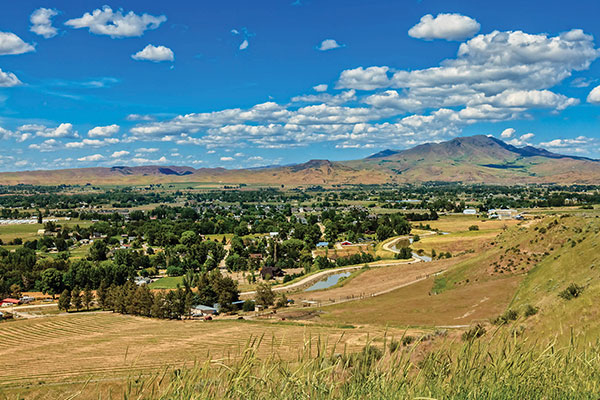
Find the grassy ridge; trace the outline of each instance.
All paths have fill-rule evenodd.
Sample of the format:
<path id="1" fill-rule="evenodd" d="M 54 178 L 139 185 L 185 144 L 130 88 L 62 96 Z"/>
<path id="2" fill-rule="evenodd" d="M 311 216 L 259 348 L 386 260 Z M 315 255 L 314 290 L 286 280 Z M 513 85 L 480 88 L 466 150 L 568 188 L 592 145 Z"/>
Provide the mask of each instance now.
<path id="1" fill-rule="evenodd" d="M 127 385 L 124 398 L 191 399 L 389 399 L 412 398 L 435 399 L 597 399 L 600 388 L 600 365 L 597 346 L 580 347 L 575 343 L 562 347 L 552 344 L 540 346 L 506 335 L 501 335 L 489 341 L 471 341 L 460 344 L 448 342 L 423 357 L 418 356 L 415 345 L 400 350 L 388 341 L 383 347 L 368 345 L 359 353 L 350 354 L 340 349 L 329 351 L 318 340 L 307 342 L 295 361 L 283 361 L 275 351 L 268 360 L 259 359 L 256 354 L 261 340 L 253 341 L 235 360 L 215 360 L 199 364 L 193 368 L 161 373 L 149 378 L 131 380 Z"/>

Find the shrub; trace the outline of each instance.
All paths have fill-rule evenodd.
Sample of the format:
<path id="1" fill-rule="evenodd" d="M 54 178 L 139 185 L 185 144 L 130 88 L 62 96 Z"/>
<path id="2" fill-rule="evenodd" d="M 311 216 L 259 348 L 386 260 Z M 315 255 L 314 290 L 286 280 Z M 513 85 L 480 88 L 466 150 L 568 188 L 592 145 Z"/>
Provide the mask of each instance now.
<path id="1" fill-rule="evenodd" d="M 397 340 L 393 340 L 389 342 L 388 348 L 390 353 L 394 353 L 398 350 L 400 346 L 400 342 L 396 341 Z"/>
<path id="2" fill-rule="evenodd" d="M 524 314 L 525 317 L 529 317 L 535 315 L 539 310 L 540 309 L 529 304 L 528 303 L 525 307 Z"/>
<path id="3" fill-rule="evenodd" d="M 254 311 L 255 307 L 255 302 L 251 300 L 246 300 L 243 304 L 242 306 L 242 310 L 245 312 L 250 312 Z"/>
<path id="4" fill-rule="evenodd" d="M 402 338 L 402 342 L 403 346 L 407 346 L 414 342 L 415 340 L 415 338 L 413 336 L 407 335 Z"/>
<path id="5" fill-rule="evenodd" d="M 462 334 L 462 338 L 464 341 L 468 341 L 476 339 L 482 336 L 486 333 L 486 329 L 480 324 L 479 323 Z"/>
<path id="6" fill-rule="evenodd" d="M 288 301 L 287 296 L 283 293 L 281 293 L 278 297 L 276 302 L 275 303 L 275 307 L 278 308 L 286 307 L 288 303 Z"/>
<path id="7" fill-rule="evenodd" d="M 477 231 L 479 230 L 479 226 L 477 225 L 472 225 L 468 227 L 469 231 Z"/>
<path id="8" fill-rule="evenodd" d="M 582 293 L 584 289 L 585 288 L 574 283 L 571 283 L 567 288 L 559 293 L 559 297 L 560 297 L 566 300 L 570 300 L 574 298 L 579 297 Z"/>
<path id="9" fill-rule="evenodd" d="M 408 259 L 412 258 L 412 250 L 408 247 L 403 247 L 398 251 L 400 252 L 395 255 L 395 258 L 400 259 Z"/>
<path id="10" fill-rule="evenodd" d="M 507 311 L 492 321 L 495 325 L 503 325 L 518 318 L 518 314 L 516 311 L 512 310 L 507 310 Z"/>
<path id="11" fill-rule="evenodd" d="M 182 276 L 184 273 L 183 268 L 176 266 L 169 266 L 166 271 L 168 276 Z"/>

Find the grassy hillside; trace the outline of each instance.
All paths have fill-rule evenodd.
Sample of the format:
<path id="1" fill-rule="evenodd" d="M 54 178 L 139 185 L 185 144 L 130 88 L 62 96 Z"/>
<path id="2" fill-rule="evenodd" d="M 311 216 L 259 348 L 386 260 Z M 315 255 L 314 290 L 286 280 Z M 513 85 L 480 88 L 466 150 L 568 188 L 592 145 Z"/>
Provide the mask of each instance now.
<path id="1" fill-rule="evenodd" d="M 530 304 L 540 309 L 538 313 L 528 324 L 530 329 L 539 337 L 559 336 L 567 337 L 572 334 L 584 336 L 587 340 L 595 340 L 600 332 L 600 313 L 598 306 L 600 299 L 600 220 L 596 218 L 585 218 L 565 217 L 558 219 L 554 219 L 540 227 L 546 229 L 545 235 L 559 236 L 563 238 L 561 245 L 555 247 L 554 251 L 531 270 L 520 286 L 510 307 L 518 309 Z M 581 288 L 581 293 L 568 300 L 560 296 L 569 286 L 574 284 Z"/>

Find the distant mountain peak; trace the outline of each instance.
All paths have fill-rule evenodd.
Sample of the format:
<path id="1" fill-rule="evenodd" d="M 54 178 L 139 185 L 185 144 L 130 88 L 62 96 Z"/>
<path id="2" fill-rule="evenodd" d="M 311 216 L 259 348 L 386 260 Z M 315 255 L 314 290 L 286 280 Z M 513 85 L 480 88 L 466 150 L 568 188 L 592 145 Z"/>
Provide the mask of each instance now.
<path id="1" fill-rule="evenodd" d="M 389 149 L 386 149 L 379 152 L 366 157 L 368 159 L 372 159 L 383 158 L 391 156 L 398 153 L 400 151 L 397 151 Z"/>
<path id="2" fill-rule="evenodd" d="M 415 147 L 404 150 L 395 150 L 387 149 L 366 157 L 365 160 L 385 159 L 389 157 L 395 159 L 404 155 L 422 152 L 436 152 L 446 155 L 450 155 L 458 149 L 464 152 L 468 147 L 484 153 L 495 148 L 496 150 L 503 149 L 507 151 L 523 157 L 541 157 L 557 159 L 568 158 L 576 160 L 593 161 L 598 161 L 591 158 L 553 153 L 545 149 L 528 145 L 523 147 L 517 147 L 492 136 L 482 135 L 476 135 L 472 136 L 458 137 L 443 142 L 422 144 Z M 494 152 L 490 152 L 490 156 L 494 157 Z"/>

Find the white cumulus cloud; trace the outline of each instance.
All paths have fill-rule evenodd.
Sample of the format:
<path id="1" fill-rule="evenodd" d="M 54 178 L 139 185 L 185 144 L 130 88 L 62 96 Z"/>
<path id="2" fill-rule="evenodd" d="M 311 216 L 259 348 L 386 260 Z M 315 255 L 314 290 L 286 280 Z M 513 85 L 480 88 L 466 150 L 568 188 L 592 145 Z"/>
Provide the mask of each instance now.
<path id="1" fill-rule="evenodd" d="M 139 148 L 135 150 L 140 153 L 152 153 L 157 152 L 160 150 L 157 148 Z"/>
<path id="2" fill-rule="evenodd" d="M 434 39 L 461 40 L 471 37 L 480 31 L 480 24 L 475 20 L 467 16 L 459 14 L 442 14 L 437 15 L 435 18 L 430 14 L 423 16 L 418 24 L 412 27 L 408 32 L 409 36 L 416 38 L 430 40 Z"/>
<path id="3" fill-rule="evenodd" d="M 600 86 L 597 86 L 590 92 L 587 98 L 587 100 L 589 103 L 600 104 Z"/>
<path id="4" fill-rule="evenodd" d="M 502 132 L 500 136 L 503 138 L 507 139 L 513 137 L 514 133 L 515 133 L 515 129 L 511 128 L 507 128 Z"/>
<path id="5" fill-rule="evenodd" d="M 111 158 L 120 158 L 130 154 L 130 152 L 125 150 L 120 150 L 122 151 L 116 151 L 111 154 Z"/>
<path id="6" fill-rule="evenodd" d="M 315 86 L 314 85 L 313 89 L 318 92 L 323 92 L 327 91 L 328 87 L 328 85 L 326 84 L 320 84 Z"/>
<path id="7" fill-rule="evenodd" d="M 173 51 L 169 48 L 164 46 L 155 46 L 149 43 L 144 49 L 138 52 L 131 57 L 136 60 L 141 60 L 157 62 L 168 61 L 174 61 L 174 55 Z"/>
<path id="8" fill-rule="evenodd" d="M 217 147 L 232 151 L 250 147 L 269 149 L 308 146 L 314 143 L 330 143 L 339 148 L 378 147 L 403 148 L 429 141 L 438 141 L 459 135 L 466 126 L 482 122 L 496 122 L 531 118 L 530 110 L 547 109 L 555 112 L 577 104 L 578 100 L 552 91 L 576 71 L 585 71 L 600 54 L 592 37 L 577 29 L 557 35 L 524 33 L 520 31 L 498 32 L 477 36 L 461 45 L 455 57 L 426 69 L 402 70 L 387 66 L 360 67 L 342 72 L 335 89 L 345 89 L 334 95 L 327 93 L 325 87 L 318 85 L 312 89 L 325 89 L 321 92 L 294 96 L 287 105 L 271 101 L 244 108 L 224 109 L 212 112 L 190 113 L 155 122 L 141 122 L 130 129 L 129 141 L 168 141 L 182 146 L 186 145 L 204 146 L 210 155 Z M 515 131 L 506 131 L 500 136 L 516 145 L 528 144 L 533 137 L 529 135 L 516 136 Z"/>
<path id="9" fill-rule="evenodd" d="M 523 141 L 526 141 L 531 139 L 536 135 L 532 133 L 528 133 L 523 135 L 519 138 Z"/>
<path id="10" fill-rule="evenodd" d="M 83 162 L 90 162 L 103 160 L 104 158 L 105 157 L 100 154 L 92 154 L 94 155 L 90 155 L 78 158 L 77 160 Z"/>
<path id="11" fill-rule="evenodd" d="M 101 9 L 96 9 L 90 13 L 85 13 L 82 17 L 69 20 L 64 24 L 76 29 L 83 28 L 88 28 L 91 33 L 102 35 L 107 35 L 113 38 L 136 37 L 142 36 L 145 31 L 156 29 L 167 20 L 166 16 L 153 16 L 145 13 L 139 16 L 132 11 L 124 15 L 122 9 L 115 12 L 109 6 L 105 6 Z"/>
<path id="12" fill-rule="evenodd" d="M 30 31 L 47 39 L 56 36 L 58 32 L 57 28 L 52 25 L 52 18 L 59 14 L 55 9 L 41 8 L 37 9 L 31 14 L 30 19 L 31 24 Z"/>
<path id="13" fill-rule="evenodd" d="M 0 69 L 0 87 L 11 87 L 16 86 L 21 84 L 21 82 L 16 76 L 16 75 L 10 72 L 5 72 Z"/>
<path id="14" fill-rule="evenodd" d="M 19 129 L 21 132 L 34 134 L 39 137 L 55 138 L 74 137 L 79 137 L 78 132 L 74 130 L 72 123 L 61 123 L 58 127 L 54 128 L 49 128 L 42 125 L 29 124 L 21 126 Z"/>
<path id="15" fill-rule="evenodd" d="M 23 41 L 20 37 L 13 33 L 9 32 L 0 32 L 0 55 L 15 55 L 35 51 L 35 47 L 30 44 Z"/>
<path id="16" fill-rule="evenodd" d="M 119 132 L 120 127 L 118 126 L 120 125 L 112 124 L 114 125 L 102 126 L 98 126 L 93 128 L 88 131 L 88 136 L 91 137 L 110 137 Z"/>
<path id="17" fill-rule="evenodd" d="M 249 46 L 249 41 L 246 39 L 240 44 L 239 49 L 240 50 L 244 50 L 248 48 Z"/>
<path id="18" fill-rule="evenodd" d="M 325 51 L 343 47 L 343 45 L 339 44 L 336 40 L 332 39 L 326 39 L 321 42 L 321 44 L 316 48 L 321 51 Z"/>

